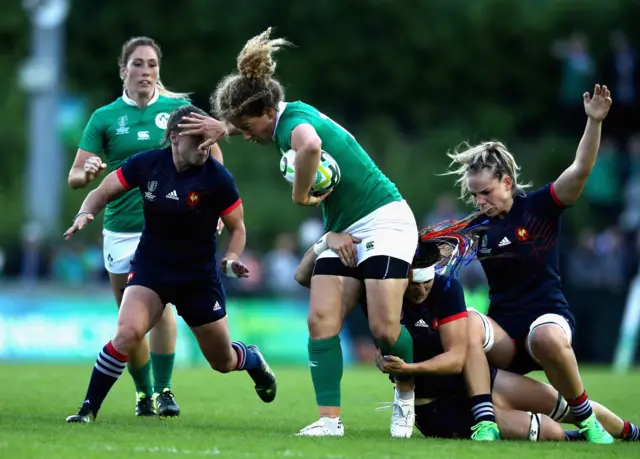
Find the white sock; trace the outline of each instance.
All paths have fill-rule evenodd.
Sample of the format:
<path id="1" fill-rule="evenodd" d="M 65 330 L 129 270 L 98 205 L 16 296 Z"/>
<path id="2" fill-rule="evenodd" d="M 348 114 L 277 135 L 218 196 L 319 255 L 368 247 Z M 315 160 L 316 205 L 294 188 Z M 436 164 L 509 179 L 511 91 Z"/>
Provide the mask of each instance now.
<path id="1" fill-rule="evenodd" d="M 414 400 L 414 391 L 405 392 L 401 392 L 396 388 L 395 390 L 396 398 L 401 400 L 403 401 L 407 401 Z"/>

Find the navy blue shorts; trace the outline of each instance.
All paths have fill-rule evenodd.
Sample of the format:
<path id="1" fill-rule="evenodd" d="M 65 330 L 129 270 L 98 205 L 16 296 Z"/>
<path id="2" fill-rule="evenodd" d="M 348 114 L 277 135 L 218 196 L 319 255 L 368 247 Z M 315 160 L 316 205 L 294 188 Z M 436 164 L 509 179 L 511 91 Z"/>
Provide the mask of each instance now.
<path id="1" fill-rule="evenodd" d="M 209 277 L 192 280 L 177 280 L 169 273 L 161 272 L 138 265 L 132 267 L 126 287 L 137 285 L 148 288 L 157 293 L 164 304 L 170 303 L 175 305 L 177 311 L 189 327 L 195 327 L 214 322 L 226 316 L 226 306 L 224 290 L 220 280 L 215 277 Z"/>
<path id="2" fill-rule="evenodd" d="M 451 396 L 439 398 L 428 404 L 415 406 L 415 424 L 419 431 L 426 437 L 449 438 L 470 438 L 471 434 L 471 427 L 476 424 L 475 420 L 471 412 L 470 400 L 467 394 L 456 394 Z M 491 368 L 491 385 L 493 388 L 493 383 L 497 374 L 497 369 Z"/>
<path id="3" fill-rule="evenodd" d="M 545 314 L 556 314 L 564 317 L 567 321 L 571 329 L 572 335 L 575 335 L 576 329 L 576 323 L 573 314 L 567 309 L 542 309 L 529 312 L 521 312 L 509 314 L 489 314 L 489 317 L 502 327 L 512 340 L 516 349 L 516 354 L 509 367 L 504 369 L 515 373 L 523 375 L 533 371 L 543 370 L 542 368 L 529 354 L 526 349 L 525 343 L 532 323 L 541 316 Z"/>

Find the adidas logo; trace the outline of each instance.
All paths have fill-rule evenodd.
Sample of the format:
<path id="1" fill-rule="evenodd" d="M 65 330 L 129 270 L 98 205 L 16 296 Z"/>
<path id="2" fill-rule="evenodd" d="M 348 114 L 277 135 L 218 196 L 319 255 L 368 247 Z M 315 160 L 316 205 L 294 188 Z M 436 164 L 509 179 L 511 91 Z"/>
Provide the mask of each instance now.
<path id="1" fill-rule="evenodd" d="M 166 198 L 174 200 L 179 200 L 178 196 L 175 190 L 172 191 L 166 195 Z"/>
<path id="2" fill-rule="evenodd" d="M 218 311 L 222 309 L 222 308 L 219 303 L 217 300 L 213 308 L 213 311 Z"/>
<path id="3" fill-rule="evenodd" d="M 499 246 L 499 247 L 503 247 L 511 244 L 511 241 L 506 237 L 505 237 L 500 241 Z"/>
<path id="4" fill-rule="evenodd" d="M 415 327 L 428 328 L 428 324 L 422 319 L 420 319 L 415 323 Z"/>

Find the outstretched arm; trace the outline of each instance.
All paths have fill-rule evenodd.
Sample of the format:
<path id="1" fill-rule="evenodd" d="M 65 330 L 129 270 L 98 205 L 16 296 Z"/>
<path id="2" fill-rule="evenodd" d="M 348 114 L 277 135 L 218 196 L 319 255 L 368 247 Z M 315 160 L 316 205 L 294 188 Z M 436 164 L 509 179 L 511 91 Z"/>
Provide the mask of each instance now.
<path id="1" fill-rule="evenodd" d="M 107 176 L 98 187 L 90 192 L 84 200 L 72 226 L 66 231 L 64 235 L 67 239 L 74 233 L 82 229 L 95 218 L 95 216 L 103 210 L 108 203 L 119 197 L 130 188 L 122 175 L 120 168 Z"/>
<path id="2" fill-rule="evenodd" d="M 593 98 L 587 93 L 583 94 L 585 110 L 588 117 L 585 131 L 577 149 L 575 160 L 560 176 L 554 184 L 555 195 L 562 204 L 571 205 L 578 199 L 595 164 L 600 143 L 601 136 L 602 122 L 606 117 L 612 103 L 611 95 L 609 89 L 605 86 L 596 85 L 594 89 Z"/>

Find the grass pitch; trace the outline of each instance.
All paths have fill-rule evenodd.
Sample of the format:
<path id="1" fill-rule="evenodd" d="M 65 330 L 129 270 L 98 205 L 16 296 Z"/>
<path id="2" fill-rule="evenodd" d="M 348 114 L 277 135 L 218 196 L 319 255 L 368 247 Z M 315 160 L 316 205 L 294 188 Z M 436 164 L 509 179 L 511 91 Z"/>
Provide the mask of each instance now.
<path id="1" fill-rule="evenodd" d="M 183 413 L 178 419 L 167 420 L 134 418 L 134 389 L 130 376 L 125 373 L 109 395 L 96 422 L 90 425 L 66 425 L 65 416 L 75 413 L 84 395 L 92 364 L 72 365 L 0 363 L 0 458 L 86 459 L 211 457 L 230 458 L 320 458 L 324 459 L 383 458 L 475 459 L 482 458 L 557 459 L 640 458 L 640 444 L 617 443 L 608 447 L 581 443 L 554 443 L 502 442 L 477 444 L 470 441 L 424 439 L 417 431 L 409 440 L 390 440 L 388 432 L 390 412 L 375 413 L 377 402 L 390 401 L 393 389 L 386 378 L 374 369 L 352 367 L 345 370 L 342 388 L 345 438 L 296 438 L 291 435 L 317 419 L 313 393 L 308 369 L 301 367 L 273 367 L 278 377 L 278 397 L 273 404 L 264 404 L 257 398 L 248 375 L 241 373 L 221 375 L 202 367 L 176 369 L 172 386 Z M 623 376 L 613 374 L 607 369 L 590 368 L 582 371 L 590 397 L 606 405 L 625 419 L 640 423 L 640 371 Z"/>

